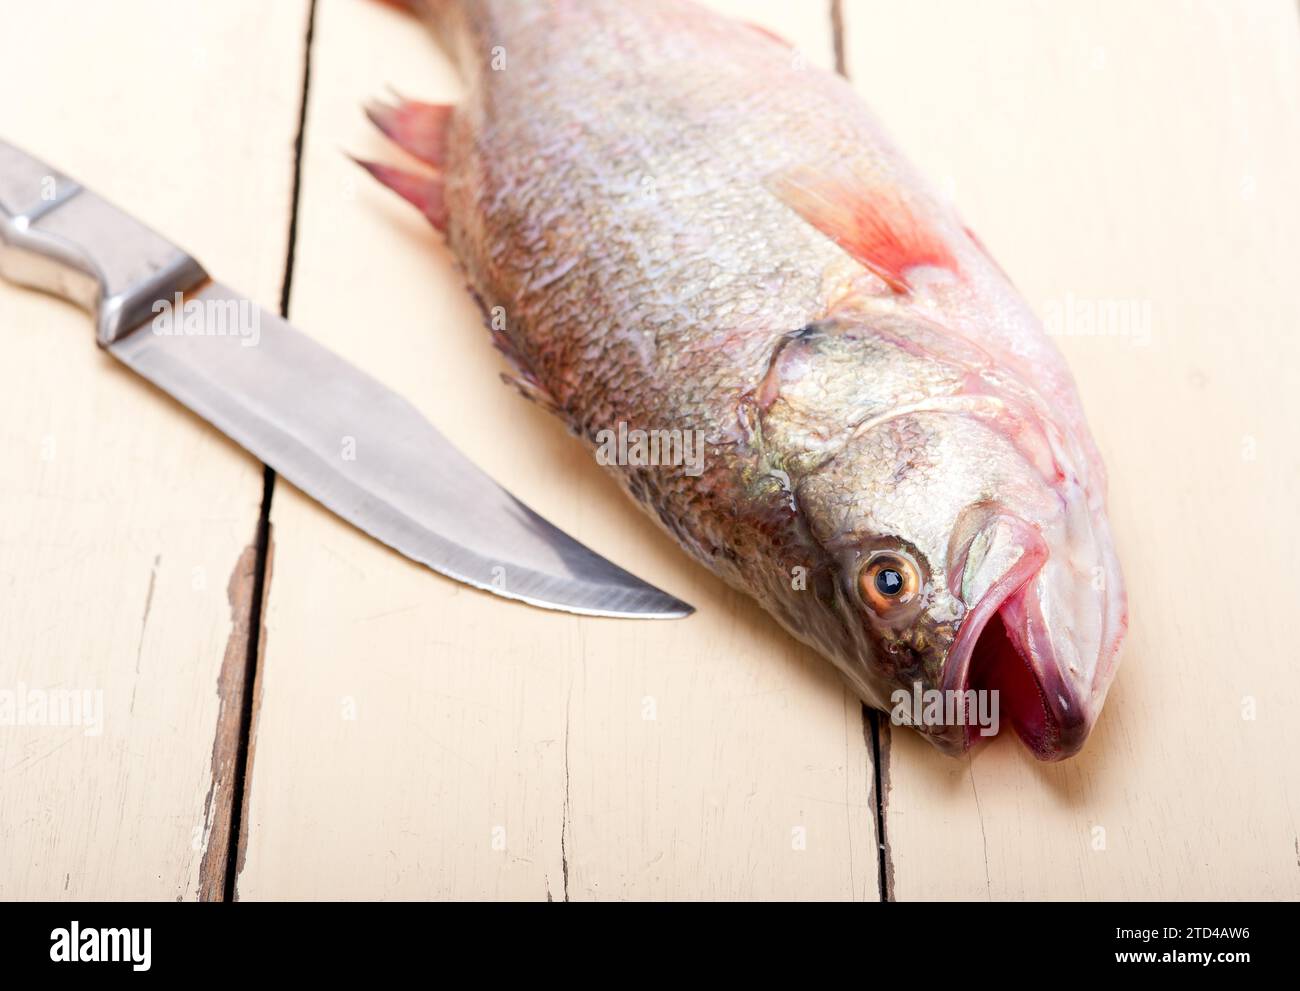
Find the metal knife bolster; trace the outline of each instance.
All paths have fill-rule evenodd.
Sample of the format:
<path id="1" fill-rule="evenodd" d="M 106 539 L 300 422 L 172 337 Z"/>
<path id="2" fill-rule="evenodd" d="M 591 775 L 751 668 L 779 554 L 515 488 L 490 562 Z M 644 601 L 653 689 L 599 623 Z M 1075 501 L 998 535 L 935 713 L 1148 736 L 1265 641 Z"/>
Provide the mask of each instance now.
<path id="1" fill-rule="evenodd" d="M 89 311 L 96 320 L 98 345 L 105 347 L 151 319 L 155 303 L 192 290 L 209 279 L 203 268 L 188 254 L 81 185 L 11 145 L 0 140 L 0 275 L 22 285 L 60 296 Z"/>

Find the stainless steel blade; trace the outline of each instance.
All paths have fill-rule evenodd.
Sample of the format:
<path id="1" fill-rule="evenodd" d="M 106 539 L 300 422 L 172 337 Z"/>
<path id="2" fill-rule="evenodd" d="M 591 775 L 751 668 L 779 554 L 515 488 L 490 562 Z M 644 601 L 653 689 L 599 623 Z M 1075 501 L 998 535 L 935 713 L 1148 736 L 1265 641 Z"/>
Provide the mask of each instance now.
<path id="1" fill-rule="evenodd" d="M 163 307 L 154 321 L 107 345 L 112 355 L 191 409 L 336 514 L 409 557 L 448 577 L 507 598 L 574 613 L 618 617 L 675 618 L 691 614 L 693 608 L 626 572 L 562 532 L 512 496 L 461 454 L 409 403 L 282 320 L 261 310 L 219 283 L 209 283 L 185 297 L 181 307 Z"/>
<path id="2" fill-rule="evenodd" d="M 324 348 L 208 277 L 194 258 L 94 193 L 14 146 L 0 140 L 0 277 L 77 302 L 95 316 L 98 342 L 126 364 L 211 423 L 334 512 L 395 549 L 445 575 L 490 592 L 543 607 L 593 615 L 664 618 L 687 616 L 692 608 L 627 573 L 558 530 L 497 485 L 454 448 L 411 405 Z"/>
<path id="3" fill-rule="evenodd" d="M 213 281 L 191 256 L 97 195 L 14 146 L 0 140 L 0 277 L 73 300 L 95 315 L 99 343 L 128 366 L 199 414 L 323 505 L 381 541 L 442 574 L 493 593 L 548 608 L 602 616 L 671 618 L 689 615 L 691 607 L 631 575 L 569 537 L 515 499 L 464 457 L 406 401 L 279 319 Z"/>

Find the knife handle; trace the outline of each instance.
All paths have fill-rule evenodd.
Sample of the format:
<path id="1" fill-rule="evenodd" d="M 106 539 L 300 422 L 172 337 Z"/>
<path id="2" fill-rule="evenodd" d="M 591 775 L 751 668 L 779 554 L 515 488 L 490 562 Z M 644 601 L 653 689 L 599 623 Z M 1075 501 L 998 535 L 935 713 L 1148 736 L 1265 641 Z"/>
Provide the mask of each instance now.
<path id="1" fill-rule="evenodd" d="M 96 319 L 98 344 L 106 346 L 147 322 L 156 311 L 154 303 L 193 289 L 209 279 L 204 269 L 189 255 L 91 191 L 4 141 L 0 141 L 0 275 L 18 284 L 60 296 L 88 310 Z"/>

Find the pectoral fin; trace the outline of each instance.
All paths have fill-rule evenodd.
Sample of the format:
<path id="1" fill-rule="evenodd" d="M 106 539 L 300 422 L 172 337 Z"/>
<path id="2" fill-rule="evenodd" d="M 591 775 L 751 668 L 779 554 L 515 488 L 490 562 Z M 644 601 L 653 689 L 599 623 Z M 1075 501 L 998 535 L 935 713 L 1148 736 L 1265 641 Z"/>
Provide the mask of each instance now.
<path id="1" fill-rule="evenodd" d="M 909 272 L 923 266 L 941 267 L 956 272 L 956 260 L 940 235 L 918 218 L 896 186 L 870 183 L 850 173 L 823 175 L 800 171 L 777 176 L 771 182 L 772 192 L 805 220 L 842 247 L 845 251 L 879 277 L 896 293 L 910 293 L 913 287 L 908 278 Z"/>

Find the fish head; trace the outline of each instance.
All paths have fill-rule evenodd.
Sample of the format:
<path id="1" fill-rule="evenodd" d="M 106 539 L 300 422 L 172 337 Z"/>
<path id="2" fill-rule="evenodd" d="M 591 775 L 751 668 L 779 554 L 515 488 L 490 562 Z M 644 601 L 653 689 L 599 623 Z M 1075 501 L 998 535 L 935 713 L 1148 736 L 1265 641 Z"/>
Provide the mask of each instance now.
<path id="1" fill-rule="evenodd" d="M 941 750 L 956 755 L 1009 723 L 1038 759 L 1059 760 L 1078 752 L 1092 729 L 1109 686 L 1126 620 L 1123 587 L 1105 514 L 1104 496 L 1083 481 L 1086 460 L 1051 424 L 1030 424 L 1031 416 L 1007 416 L 1008 403 L 985 396 L 890 413 L 863 424 L 840 452 L 799 484 L 798 501 L 827 557 L 836 590 L 833 626 L 822 645 L 845 672 L 867 701 L 913 725 Z"/>

